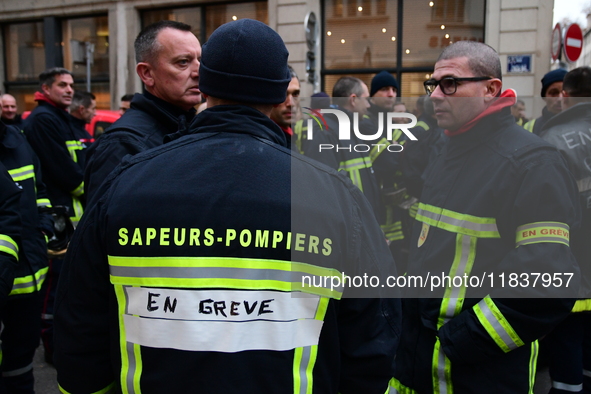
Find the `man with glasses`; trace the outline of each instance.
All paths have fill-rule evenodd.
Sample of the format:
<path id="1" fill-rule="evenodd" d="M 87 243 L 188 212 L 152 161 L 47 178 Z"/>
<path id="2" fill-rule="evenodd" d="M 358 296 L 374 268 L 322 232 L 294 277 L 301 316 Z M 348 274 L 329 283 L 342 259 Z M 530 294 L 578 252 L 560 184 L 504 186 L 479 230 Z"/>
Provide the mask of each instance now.
<path id="1" fill-rule="evenodd" d="M 441 275 L 470 278 L 471 282 L 452 285 L 451 280 L 422 293 L 416 288 L 416 298 L 405 299 L 401 344 L 398 350 L 392 389 L 400 393 L 532 393 L 538 348 L 537 340 L 550 332 L 572 309 L 575 300 L 567 298 L 578 287 L 578 267 L 569 247 L 569 230 L 579 226 L 580 214 L 576 183 L 556 149 L 517 125 L 510 113 L 516 94 L 510 90 L 502 92 L 501 67 L 498 55 L 489 45 L 468 41 L 460 41 L 446 48 L 436 62 L 433 77 L 424 84 L 433 104 L 438 124 L 449 138 L 439 155 L 428 165 L 413 233 L 407 275 Z M 533 281 L 535 272 L 557 277 L 573 272 L 570 293 L 563 293 L 565 284 L 545 287 Z M 474 282 L 487 275 L 495 278 L 497 282 Z M 521 279 L 500 284 L 501 276 Z"/>

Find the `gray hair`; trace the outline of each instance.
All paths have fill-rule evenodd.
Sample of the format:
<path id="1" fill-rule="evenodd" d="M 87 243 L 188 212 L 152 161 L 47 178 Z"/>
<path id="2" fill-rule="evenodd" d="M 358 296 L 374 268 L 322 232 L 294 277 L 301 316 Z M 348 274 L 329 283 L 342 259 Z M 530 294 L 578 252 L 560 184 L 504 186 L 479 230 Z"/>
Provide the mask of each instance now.
<path id="1" fill-rule="evenodd" d="M 152 62 L 161 48 L 160 44 L 157 40 L 158 34 L 164 29 L 168 28 L 191 32 L 191 26 L 180 22 L 168 20 L 164 20 L 149 25 L 142 30 L 137 37 L 134 43 L 135 55 L 137 63 L 144 62 Z"/>
<path id="2" fill-rule="evenodd" d="M 332 93 L 332 97 L 348 97 L 354 94 L 360 97 L 363 92 L 363 86 L 364 82 L 358 78 L 350 76 L 346 76 L 340 78 L 334 85 Z"/>
<path id="3" fill-rule="evenodd" d="M 70 111 L 77 110 L 79 106 L 83 106 L 84 108 L 88 108 L 91 104 L 92 100 L 96 100 L 95 95 L 90 92 L 85 91 L 81 91 L 75 90 L 70 107 Z"/>
<path id="4" fill-rule="evenodd" d="M 458 41 L 445 48 L 436 61 L 446 60 L 464 57 L 468 58 L 468 65 L 471 71 L 478 77 L 483 76 L 497 78 L 502 80 L 502 74 L 500 60 L 498 54 L 493 48 L 486 44 L 474 41 Z"/>

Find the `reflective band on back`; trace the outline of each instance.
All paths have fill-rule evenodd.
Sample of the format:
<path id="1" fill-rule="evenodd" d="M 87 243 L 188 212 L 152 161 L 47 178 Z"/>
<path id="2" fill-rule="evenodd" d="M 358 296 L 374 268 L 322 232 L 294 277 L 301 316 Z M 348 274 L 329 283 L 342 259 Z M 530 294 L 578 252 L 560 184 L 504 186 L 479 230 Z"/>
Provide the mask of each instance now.
<path id="1" fill-rule="evenodd" d="M 276 260 L 228 258 L 190 257 L 152 257 L 146 258 L 138 257 L 108 256 L 112 284 L 159 287 L 205 288 L 262 289 L 285 291 L 299 291 L 341 299 L 343 286 L 331 290 L 329 281 L 321 283 L 324 277 L 342 276 L 337 270 L 314 266 L 309 264 Z M 302 286 L 304 277 L 312 279 L 312 283 L 320 283 L 327 287 Z"/>
<path id="2" fill-rule="evenodd" d="M 37 199 L 37 206 L 40 207 L 46 207 L 51 208 L 51 203 L 49 199 Z"/>
<path id="3" fill-rule="evenodd" d="M 308 346 L 306 347 L 296 349 L 294 353 L 294 394 L 306 394 L 312 392 L 311 371 L 310 365 L 313 365 L 312 358 L 312 354 L 318 348 L 314 346 Z"/>
<path id="4" fill-rule="evenodd" d="M 489 296 L 487 296 L 477 304 L 473 308 L 480 322 L 498 346 L 506 353 L 519 347 L 525 344 L 524 343 L 506 320 L 505 318 Z"/>
<path id="5" fill-rule="evenodd" d="M 573 384 L 568 384 L 560 382 L 552 381 L 552 387 L 555 389 L 560 390 L 577 393 L 581 392 L 583 388 L 583 384 L 571 385 Z"/>
<path id="6" fill-rule="evenodd" d="M 18 253 L 19 249 L 16 243 L 12 238 L 6 235 L 0 234 L 0 252 L 3 252 L 13 256 L 18 260 Z"/>
<path id="7" fill-rule="evenodd" d="M 13 169 L 8 171 L 12 178 L 14 182 L 21 181 L 28 179 L 34 179 L 35 175 L 34 173 L 34 169 L 33 165 L 28 165 L 20 168 Z"/>
<path id="8" fill-rule="evenodd" d="M 26 373 L 33 369 L 33 362 L 25 367 L 14 370 L 8 371 L 3 371 L 2 373 L 2 377 L 15 377 Z"/>
<path id="9" fill-rule="evenodd" d="M 519 226 L 516 231 L 516 247 L 529 244 L 548 242 L 561 243 L 569 247 L 569 227 L 567 224 L 556 222 L 538 222 Z"/>
<path id="10" fill-rule="evenodd" d="M 589 377 L 591 377 L 591 371 L 587 370 L 583 370 L 583 375 Z"/>
<path id="11" fill-rule="evenodd" d="M 482 218 L 466 214 L 458 213 L 445 209 L 432 206 L 427 204 L 419 203 L 419 208 L 416 216 L 416 220 L 435 226 L 444 230 L 452 232 L 480 238 L 500 238 L 495 218 Z"/>
<path id="12" fill-rule="evenodd" d="M 434 394 L 453 394 L 453 388 L 451 378 L 451 367 L 450 362 L 441 348 L 439 339 L 437 337 L 433 354 L 433 382 Z"/>

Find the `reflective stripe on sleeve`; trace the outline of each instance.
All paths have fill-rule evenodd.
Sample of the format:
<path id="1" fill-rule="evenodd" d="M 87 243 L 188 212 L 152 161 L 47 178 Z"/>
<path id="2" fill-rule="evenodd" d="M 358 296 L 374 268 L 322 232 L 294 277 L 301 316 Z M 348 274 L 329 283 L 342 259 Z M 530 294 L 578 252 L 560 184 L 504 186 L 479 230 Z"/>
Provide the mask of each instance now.
<path id="1" fill-rule="evenodd" d="M 51 208 L 51 203 L 49 199 L 37 199 L 37 205 L 38 207 L 42 207 Z"/>
<path id="2" fill-rule="evenodd" d="M 217 288 L 260 290 L 297 291 L 324 296 L 336 299 L 341 299 L 343 286 L 331 288 L 331 283 L 323 278 L 343 275 L 337 270 L 302 263 L 277 260 L 209 257 L 139 257 L 109 256 L 111 282 L 115 284 L 139 286 L 195 288 Z M 307 286 L 310 282 L 319 286 Z"/>
<path id="3" fill-rule="evenodd" d="M 552 388 L 559 390 L 570 392 L 577 393 L 581 392 L 583 388 L 583 384 L 575 384 L 577 385 L 562 383 L 563 382 L 552 381 Z"/>
<path id="4" fill-rule="evenodd" d="M 524 343 L 505 318 L 489 295 L 473 307 L 478 319 L 488 333 L 497 345 L 506 353 L 519 347 L 524 345 Z"/>
<path id="5" fill-rule="evenodd" d="M 439 228 L 452 232 L 480 238 L 500 238 L 495 218 L 484 218 L 471 215 L 454 212 L 449 210 L 421 203 L 419 203 L 419 208 L 416 215 L 416 220 L 420 221 Z"/>
<path id="6" fill-rule="evenodd" d="M 19 250 L 18 246 L 14 240 L 10 237 L 6 235 L 2 234 L 0 234 L 0 252 L 3 252 L 8 254 L 14 257 L 18 260 L 18 254 Z"/>
<path id="7" fill-rule="evenodd" d="M 29 165 L 9 170 L 8 171 L 12 178 L 15 182 L 20 181 L 22 181 L 28 179 L 33 179 L 35 178 L 34 169 L 33 165 Z"/>
<path id="8" fill-rule="evenodd" d="M 19 277 L 15 278 L 13 284 L 12 289 L 9 295 L 24 294 L 32 293 L 35 291 L 39 291 L 47 275 L 48 267 L 46 267 L 36 272 L 35 275 L 30 275 L 23 277 Z"/>
<path id="9" fill-rule="evenodd" d="M 373 146 L 369 153 L 370 158 L 372 163 L 376 161 L 376 160 L 380 155 L 380 154 L 386 150 L 386 147 L 390 145 L 389 140 L 388 142 L 387 138 L 382 138 L 377 144 L 373 144 Z"/>
<path id="10" fill-rule="evenodd" d="M 569 247 L 569 226 L 566 224 L 558 222 L 537 222 L 519 226 L 516 231 L 516 247 L 517 247 L 529 244 L 550 242 L 551 243 L 561 243 Z"/>

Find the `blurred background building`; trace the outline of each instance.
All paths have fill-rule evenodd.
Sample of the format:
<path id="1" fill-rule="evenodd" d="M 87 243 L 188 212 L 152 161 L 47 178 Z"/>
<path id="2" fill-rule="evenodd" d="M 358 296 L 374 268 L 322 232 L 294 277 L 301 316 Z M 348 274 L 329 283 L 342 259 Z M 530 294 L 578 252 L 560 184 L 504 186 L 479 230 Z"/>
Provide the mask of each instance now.
<path id="1" fill-rule="evenodd" d="M 143 26 L 161 19 L 172 19 L 190 24 L 202 44 L 218 26 L 234 19 L 249 18 L 260 20 L 272 27 L 283 37 L 290 53 L 290 61 L 302 79 L 302 95 L 307 96 L 320 90 L 331 92 L 333 84 L 341 75 L 355 75 L 369 83 L 375 73 L 386 69 L 398 78 L 403 97 L 417 97 L 425 93 L 421 83 L 430 77 L 436 58 L 446 45 L 457 40 L 474 40 L 488 43 L 500 53 L 506 87 L 515 88 L 520 96 L 530 97 L 539 96 L 541 78 L 551 68 L 550 51 L 554 0 L 276 0 L 239 2 L 171 0 L 1 0 L 0 5 L 0 87 L 16 97 L 21 111 L 34 108 L 33 93 L 37 88 L 37 75 L 49 66 L 63 66 L 73 71 L 78 88 L 86 89 L 87 67 L 85 57 L 86 43 L 94 44 L 93 62 L 90 73 L 92 90 L 97 97 L 98 108 L 118 108 L 119 98 L 125 93 L 141 91 L 141 84 L 135 73 L 133 41 Z M 527 113 L 540 113 L 543 103 L 532 101 Z"/>

